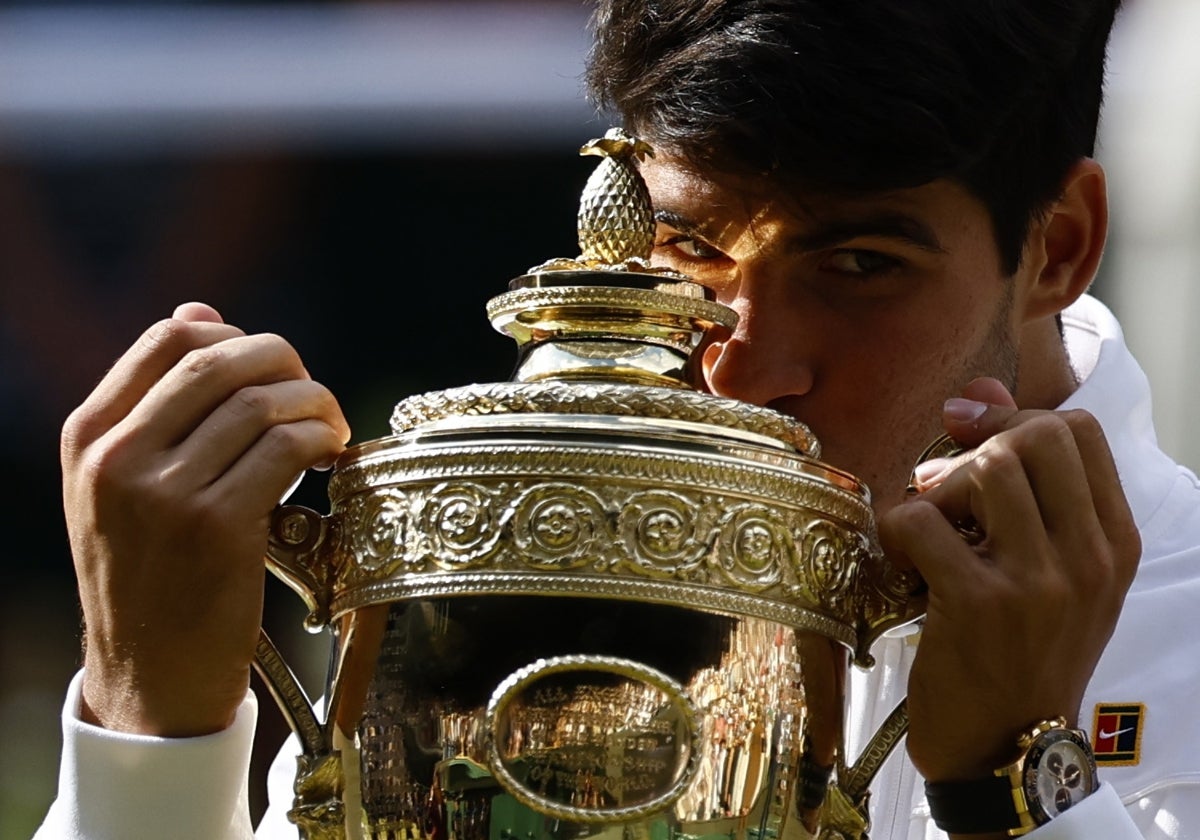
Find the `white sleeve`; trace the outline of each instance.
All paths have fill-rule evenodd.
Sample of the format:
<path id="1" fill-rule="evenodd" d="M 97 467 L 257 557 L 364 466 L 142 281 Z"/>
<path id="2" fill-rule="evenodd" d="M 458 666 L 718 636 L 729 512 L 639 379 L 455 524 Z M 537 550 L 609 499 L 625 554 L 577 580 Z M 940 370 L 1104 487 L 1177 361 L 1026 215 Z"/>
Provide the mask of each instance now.
<path id="1" fill-rule="evenodd" d="M 114 732 L 79 721 L 82 670 L 72 681 L 63 710 L 63 747 L 57 796 L 34 840 L 131 840 L 169 837 L 178 840 L 248 840 L 253 837 L 248 805 L 248 771 L 257 714 L 257 701 L 249 691 L 229 729 L 203 737 L 171 739 Z"/>
<path id="2" fill-rule="evenodd" d="M 1169 835 L 1143 835 L 1136 826 L 1112 785 L 1102 784 L 1096 792 L 1041 827 L 1024 836 L 1030 840 L 1095 840 L 1100 837 L 1106 840 L 1143 840 L 1147 837 L 1165 837 Z"/>
<path id="3" fill-rule="evenodd" d="M 293 791 L 297 766 L 297 758 L 303 750 L 298 739 L 294 733 L 289 735 L 270 766 L 267 779 L 268 806 L 258 826 L 256 837 L 260 840 L 282 840 L 282 838 L 296 838 L 298 833 L 297 827 L 289 822 L 287 814 L 293 803 Z"/>

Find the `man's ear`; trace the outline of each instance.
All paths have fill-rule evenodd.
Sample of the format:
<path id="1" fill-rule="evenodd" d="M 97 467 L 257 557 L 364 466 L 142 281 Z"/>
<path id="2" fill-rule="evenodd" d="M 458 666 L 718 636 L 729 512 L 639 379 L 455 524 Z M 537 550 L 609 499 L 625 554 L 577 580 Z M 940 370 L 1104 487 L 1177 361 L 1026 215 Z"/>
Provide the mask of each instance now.
<path id="1" fill-rule="evenodd" d="M 1102 166 L 1092 158 L 1082 158 L 1073 165 L 1065 178 L 1061 195 L 1035 224 L 1028 243 L 1030 251 L 1026 256 L 1032 266 L 1040 266 L 1028 290 L 1024 308 L 1025 318 L 1031 320 L 1056 315 L 1073 303 L 1086 291 L 1096 274 L 1107 237 L 1108 217 L 1106 178 Z"/>

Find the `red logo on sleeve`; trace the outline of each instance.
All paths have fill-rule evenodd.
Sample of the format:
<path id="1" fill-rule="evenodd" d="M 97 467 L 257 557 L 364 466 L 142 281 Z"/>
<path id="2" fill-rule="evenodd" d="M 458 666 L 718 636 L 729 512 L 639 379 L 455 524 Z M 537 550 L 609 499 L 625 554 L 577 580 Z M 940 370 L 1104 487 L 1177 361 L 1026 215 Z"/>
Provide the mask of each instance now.
<path id="1" fill-rule="evenodd" d="M 1097 704 L 1092 731 L 1092 746 L 1097 764 L 1113 766 L 1134 765 L 1139 764 L 1142 729 L 1145 713 L 1144 703 L 1130 704 Z"/>

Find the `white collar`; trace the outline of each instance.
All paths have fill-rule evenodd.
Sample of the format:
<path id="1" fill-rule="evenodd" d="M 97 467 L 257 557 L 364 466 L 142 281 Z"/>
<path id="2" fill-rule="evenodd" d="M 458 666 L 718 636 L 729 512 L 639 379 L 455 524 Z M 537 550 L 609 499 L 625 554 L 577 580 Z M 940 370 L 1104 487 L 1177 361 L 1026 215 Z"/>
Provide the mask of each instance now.
<path id="1" fill-rule="evenodd" d="M 1062 314 L 1068 354 L 1081 384 L 1060 409 L 1085 409 L 1097 418 L 1103 428 L 1137 524 L 1143 535 L 1154 530 L 1152 521 L 1180 476 L 1180 468 L 1159 449 L 1153 425 L 1151 392 L 1148 379 L 1126 346 L 1120 325 L 1109 309 L 1095 298 L 1085 295 Z"/>

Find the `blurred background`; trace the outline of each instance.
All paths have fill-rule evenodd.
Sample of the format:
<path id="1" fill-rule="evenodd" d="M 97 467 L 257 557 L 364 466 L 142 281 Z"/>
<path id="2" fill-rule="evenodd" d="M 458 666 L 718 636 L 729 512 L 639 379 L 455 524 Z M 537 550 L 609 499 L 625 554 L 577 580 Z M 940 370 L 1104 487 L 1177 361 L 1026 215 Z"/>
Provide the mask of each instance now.
<path id="1" fill-rule="evenodd" d="M 80 662 L 78 606 L 60 505 L 57 436 L 63 420 L 122 351 L 148 326 L 184 300 L 206 300 L 246 330 L 281 332 L 297 346 L 312 373 L 339 396 L 359 441 L 385 434 L 391 405 L 411 393 L 508 377 L 511 342 L 491 331 L 482 307 L 511 277 L 550 257 L 574 255 L 576 198 L 593 164 L 575 155 L 580 143 L 605 129 L 581 96 L 580 76 L 587 41 L 585 1 L 331 3 L 87 3 L 0 3 L 0 469 L 7 483 L 3 519 L 9 575 L 0 602 L 0 839 L 30 837 L 55 792 L 62 692 Z M 1190 432 L 1200 397 L 1197 381 L 1200 248 L 1200 6 L 1193 0 L 1128 0 L 1114 38 L 1101 158 L 1110 169 L 1114 231 L 1096 292 L 1117 310 L 1155 385 L 1157 414 L 1164 447 L 1193 468 L 1200 463 L 1200 442 Z M 302 633 L 299 600 L 272 578 L 265 624 L 311 688 L 318 686 L 326 643 Z M 265 693 L 255 769 L 262 770 L 286 732 Z M 309 476 L 295 498 L 325 510 L 323 476 Z M 264 807 L 256 776 L 253 808 Z"/>

